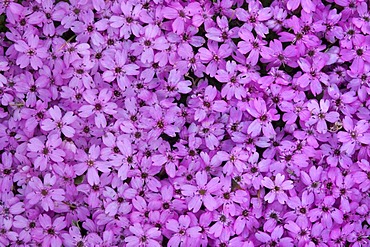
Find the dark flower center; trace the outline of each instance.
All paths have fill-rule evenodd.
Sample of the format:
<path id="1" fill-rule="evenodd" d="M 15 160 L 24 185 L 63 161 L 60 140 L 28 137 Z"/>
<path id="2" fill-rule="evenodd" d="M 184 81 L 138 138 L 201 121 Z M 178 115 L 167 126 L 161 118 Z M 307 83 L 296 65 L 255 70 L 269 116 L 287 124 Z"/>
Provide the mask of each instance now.
<path id="1" fill-rule="evenodd" d="M 208 102 L 206 101 L 205 101 L 204 101 L 203 105 L 208 108 L 212 105 Z"/>
<path id="2" fill-rule="evenodd" d="M 98 112 L 99 111 L 102 109 L 102 105 L 100 103 L 96 103 L 98 104 L 95 104 L 95 108 Z"/>
<path id="3" fill-rule="evenodd" d="M 94 27 L 92 25 L 88 25 L 87 28 L 88 33 L 89 32 L 93 32 L 94 31 Z"/>
<path id="4" fill-rule="evenodd" d="M 141 133 L 139 132 L 135 132 L 134 136 L 137 140 L 138 139 L 141 137 Z"/>
<path id="5" fill-rule="evenodd" d="M 118 147 L 116 145 L 113 149 L 114 154 L 115 153 L 119 153 L 120 151 Z"/>
<path id="6" fill-rule="evenodd" d="M 267 116 L 265 114 L 261 116 L 260 119 L 260 120 L 264 122 L 265 121 L 267 120 Z"/>
<path id="7" fill-rule="evenodd" d="M 82 69 L 77 69 L 76 72 L 78 74 L 83 74 L 84 72 L 84 70 Z"/>
<path id="8" fill-rule="evenodd" d="M 90 130 L 89 126 L 85 126 L 83 129 L 84 134 L 85 133 L 89 133 L 90 131 Z"/>
<path id="9" fill-rule="evenodd" d="M 223 195 L 224 199 L 228 199 L 226 200 L 230 199 L 230 193 L 224 193 Z"/>
<path id="10" fill-rule="evenodd" d="M 31 56 L 35 55 L 35 51 L 33 49 L 29 49 L 31 50 L 28 50 L 27 54 L 30 56 Z"/>
<path id="11" fill-rule="evenodd" d="M 122 68 L 120 67 L 116 67 L 115 69 L 115 73 L 118 74 L 122 72 Z"/>
<path id="12" fill-rule="evenodd" d="M 162 122 L 161 120 L 157 122 L 157 127 L 161 129 L 165 128 L 164 127 L 164 125 L 163 120 Z"/>
<path id="13" fill-rule="evenodd" d="M 199 192 L 200 195 L 205 195 L 207 191 L 204 189 L 200 189 Z"/>
<path id="14" fill-rule="evenodd" d="M 357 48 L 356 53 L 358 56 L 362 56 L 364 52 L 363 51 L 362 49 L 358 49 Z"/>
<path id="15" fill-rule="evenodd" d="M 243 216 L 245 217 L 249 216 L 249 211 L 247 210 L 243 210 L 242 213 Z"/>
<path id="16" fill-rule="evenodd" d="M 252 44 L 253 48 L 257 49 L 258 47 L 259 49 L 259 43 L 257 42 L 253 42 Z"/>
<path id="17" fill-rule="evenodd" d="M 182 10 L 179 11 L 179 16 L 183 18 L 186 17 L 185 12 Z"/>
<path id="18" fill-rule="evenodd" d="M 49 228 L 47 231 L 48 234 L 50 235 L 54 235 L 55 234 L 55 230 L 53 228 Z"/>
<path id="19" fill-rule="evenodd" d="M 131 17 L 127 17 L 126 20 L 127 23 L 132 23 L 133 22 L 133 18 Z"/>
<path id="20" fill-rule="evenodd" d="M 234 123 L 233 125 L 232 123 L 231 130 L 233 131 L 237 131 L 238 125 L 238 123 Z"/>
<path id="21" fill-rule="evenodd" d="M 133 161 L 133 157 L 132 156 L 128 156 L 127 158 L 127 162 L 130 163 L 134 162 Z"/>

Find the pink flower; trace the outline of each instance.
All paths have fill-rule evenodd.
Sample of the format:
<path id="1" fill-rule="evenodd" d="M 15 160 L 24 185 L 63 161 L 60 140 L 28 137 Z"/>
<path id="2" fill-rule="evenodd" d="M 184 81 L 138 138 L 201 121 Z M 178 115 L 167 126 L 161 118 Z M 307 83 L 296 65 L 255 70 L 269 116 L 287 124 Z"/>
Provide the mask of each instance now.
<path id="1" fill-rule="evenodd" d="M 107 162 L 101 161 L 99 161 L 100 151 L 100 147 L 96 145 L 92 145 L 89 149 L 88 154 L 82 150 L 78 150 L 77 158 L 76 159 L 81 162 L 74 165 L 74 169 L 77 175 L 79 175 L 79 176 L 83 174 L 87 171 L 87 179 L 88 183 L 92 186 L 100 183 L 100 179 L 98 174 L 98 170 L 101 172 L 105 173 L 110 172 L 110 166 Z"/>
<path id="2" fill-rule="evenodd" d="M 203 47 L 199 48 L 199 56 L 201 61 L 208 64 L 206 68 L 206 73 L 213 77 L 216 73 L 220 65 L 225 63 L 224 58 L 229 57 L 227 56 L 231 55 L 232 50 L 229 45 L 225 44 L 223 44 L 219 47 L 218 48 L 218 43 L 214 41 L 210 41 L 206 44 L 208 45 L 208 49 Z"/>
<path id="3" fill-rule="evenodd" d="M 256 65 L 260 56 L 266 59 L 268 59 L 271 57 L 270 54 L 273 54 L 273 51 L 269 48 L 264 45 L 268 44 L 265 41 L 258 37 L 254 37 L 253 33 L 249 30 L 246 28 L 241 28 L 239 31 L 239 35 L 242 40 L 244 40 L 238 43 L 238 51 L 242 53 L 242 54 L 246 54 L 249 53 L 248 57 L 247 58 L 247 62 L 251 62 L 251 65 Z"/>
<path id="4" fill-rule="evenodd" d="M 187 246 L 192 246 L 200 234 L 201 228 L 198 226 L 191 226 L 191 218 L 187 215 L 181 215 L 178 220 L 173 219 L 169 219 L 166 224 L 166 228 L 171 231 L 173 232 L 167 245 L 170 247 Z"/>
<path id="5" fill-rule="evenodd" d="M 115 114 L 117 106 L 114 102 L 109 102 L 112 96 L 112 92 L 109 89 L 105 88 L 98 93 L 97 90 L 92 89 L 90 90 L 86 90 L 83 95 L 84 98 L 89 105 L 84 105 L 80 107 L 79 112 L 79 116 L 85 118 L 94 115 L 95 117 L 95 123 L 98 128 L 102 128 L 106 127 L 107 123 L 104 113 L 109 114 Z"/>
<path id="6" fill-rule="evenodd" d="M 288 0 L 287 5 L 288 10 L 295 10 L 301 5 L 303 10 L 307 13 L 311 13 L 311 12 L 315 11 L 316 7 L 316 5 L 311 1 L 313 0 Z"/>
<path id="7" fill-rule="evenodd" d="M 272 181 L 269 177 L 265 177 L 261 182 L 262 185 L 267 188 L 271 190 L 268 194 L 265 195 L 264 199 L 270 203 L 274 202 L 276 197 L 278 199 L 279 203 L 284 204 L 285 204 L 288 199 L 289 199 L 287 195 L 284 191 L 285 190 L 289 190 L 293 188 L 293 182 L 290 180 L 283 181 L 285 180 L 285 176 L 279 173 L 275 176 L 275 181 Z"/>
<path id="8" fill-rule="evenodd" d="M 48 168 L 50 164 L 50 161 L 58 162 L 62 162 L 64 159 L 65 153 L 62 149 L 58 148 L 61 145 L 62 141 L 59 135 L 54 133 L 50 133 L 47 138 L 46 143 L 43 139 L 36 137 L 30 139 L 27 145 L 28 148 L 31 152 L 28 153 L 28 157 L 32 158 L 36 169 L 40 169 L 42 171 Z"/>
<path id="9" fill-rule="evenodd" d="M 328 60 L 327 56 L 323 56 L 316 59 L 311 62 L 304 58 L 300 58 L 298 61 L 299 66 L 300 66 L 304 73 L 303 75 L 298 78 L 297 83 L 299 83 L 300 87 L 304 88 L 310 85 L 310 89 L 313 94 L 316 95 L 322 92 L 322 87 L 321 83 L 328 85 L 328 83 L 329 77 L 323 72 L 321 72 L 322 69 L 326 64 Z"/>
<path id="10" fill-rule="evenodd" d="M 131 2 L 127 1 L 129 2 L 121 2 L 120 7 L 120 9 L 122 13 L 122 15 L 112 15 L 109 21 L 111 27 L 115 28 L 119 28 L 119 36 L 128 39 L 132 33 L 134 35 L 139 38 L 139 34 L 142 27 L 138 21 L 142 9 L 142 5 L 139 4 L 135 5 Z"/>
<path id="11" fill-rule="evenodd" d="M 342 131 L 338 132 L 337 137 L 338 135 L 338 140 L 343 143 L 341 150 L 346 152 L 346 153 L 350 155 L 354 152 L 356 145 L 361 144 L 370 144 L 370 133 L 366 133 L 369 127 L 369 123 L 365 120 L 361 120 L 357 122 L 355 126 L 354 125 L 352 118 L 346 116 L 343 121 L 343 126 L 346 131 Z"/>
<path id="12" fill-rule="evenodd" d="M 43 177 L 43 182 L 37 177 L 32 177 L 28 185 L 33 191 L 27 194 L 26 198 L 29 204 L 34 205 L 40 203 L 41 206 L 45 211 L 54 210 L 55 206 L 55 202 L 60 202 L 64 200 L 65 196 L 65 191 L 60 188 L 56 188 L 57 176 L 52 176 L 49 172 Z"/>
<path id="13" fill-rule="evenodd" d="M 276 121 L 280 118 L 279 117 L 276 113 L 277 113 L 276 109 L 272 108 L 268 110 L 267 111 L 266 103 L 262 98 L 258 98 L 253 100 L 248 104 L 246 109 L 249 114 L 255 118 L 256 118 L 248 127 L 248 134 L 250 134 L 254 137 L 259 135 L 262 129 L 262 131 L 265 136 L 270 137 L 276 135 L 275 131 L 273 128 L 271 121 Z"/>
<path id="14" fill-rule="evenodd" d="M 131 76 L 139 74 L 139 66 L 135 64 L 131 63 L 127 64 L 127 52 L 124 50 L 120 51 L 116 51 L 114 56 L 105 56 L 102 60 L 102 66 L 107 69 L 102 75 L 102 77 L 105 81 L 110 82 L 117 80 L 119 87 L 123 90 L 130 86 Z"/>
<path id="15" fill-rule="evenodd" d="M 223 186 L 219 183 L 220 179 L 216 177 L 208 181 L 206 171 L 200 171 L 196 173 L 196 186 L 192 185 L 188 185 L 186 184 L 181 187 L 183 195 L 191 197 L 191 199 L 188 204 L 188 209 L 193 211 L 194 213 L 198 212 L 203 204 L 208 210 L 213 211 L 219 206 L 216 200 L 212 195 Z"/>
<path id="16" fill-rule="evenodd" d="M 135 223 L 134 225 L 129 227 L 130 232 L 134 234 L 133 236 L 129 236 L 125 238 L 125 242 L 127 243 L 126 247 L 134 247 L 138 246 L 143 247 L 159 247 L 161 246 L 158 241 L 155 240 L 159 238 L 161 234 L 161 233 L 157 228 L 153 227 L 149 228 L 147 227 L 143 228 L 139 223 Z"/>
<path id="17" fill-rule="evenodd" d="M 309 111 L 310 109 L 311 115 L 310 119 L 305 124 L 312 125 L 316 123 L 316 128 L 319 133 L 323 133 L 323 134 L 327 132 L 327 125 L 326 121 L 333 123 L 339 120 L 339 113 L 334 111 L 328 112 L 329 110 L 330 104 L 329 100 L 325 100 L 321 99 L 320 102 L 320 107 L 316 100 L 311 100 L 307 105 Z"/>
<path id="18" fill-rule="evenodd" d="M 14 46 L 17 51 L 21 53 L 18 57 L 16 61 L 17 65 L 18 65 L 22 68 L 26 68 L 30 64 L 33 69 L 38 70 L 36 69 L 41 68 L 43 63 L 42 60 L 48 57 L 48 53 L 47 52 L 48 48 L 46 44 L 40 44 L 39 36 L 31 34 L 27 36 L 27 43 L 23 40 L 19 40 Z"/>
<path id="19" fill-rule="evenodd" d="M 45 246 L 62 246 L 62 242 L 61 235 L 62 231 L 66 226 L 67 225 L 64 217 L 59 217 L 55 218 L 52 222 L 52 220 L 49 215 L 45 214 L 43 214 L 39 216 L 39 220 L 38 221 L 41 227 L 36 228 L 35 231 L 34 236 L 36 240 L 42 241 L 44 247 Z"/>
<path id="20" fill-rule="evenodd" d="M 260 231 L 255 234 L 256 238 L 261 242 L 267 244 L 265 245 L 274 246 L 287 246 L 287 247 L 291 246 L 293 247 L 293 239 L 288 237 L 282 237 L 284 233 L 284 229 L 282 226 L 278 226 L 272 231 L 271 235 L 268 234 Z"/>
<path id="21" fill-rule="evenodd" d="M 191 17 L 192 16 L 201 12 L 200 4 L 197 2 L 193 2 L 189 4 L 184 8 L 181 4 L 176 2 L 171 2 L 170 7 L 166 7 L 162 10 L 163 12 L 163 16 L 168 19 L 175 19 L 172 23 L 172 28 L 174 32 L 178 34 L 182 34 L 184 32 L 185 28 L 185 24 Z"/>
<path id="22" fill-rule="evenodd" d="M 62 118 L 62 113 L 60 108 L 58 106 L 54 106 L 54 107 L 49 109 L 49 113 L 52 119 L 48 118 L 43 120 L 41 123 L 41 129 L 47 131 L 57 130 L 59 133 L 63 133 L 65 136 L 70 138 L 74 136 L 75 132 L 74 128 L 68 125 L 72 124 L 76 119 L 78 117 L 76 116 L 70 111 L 66 112 L 64 116 Z"/>

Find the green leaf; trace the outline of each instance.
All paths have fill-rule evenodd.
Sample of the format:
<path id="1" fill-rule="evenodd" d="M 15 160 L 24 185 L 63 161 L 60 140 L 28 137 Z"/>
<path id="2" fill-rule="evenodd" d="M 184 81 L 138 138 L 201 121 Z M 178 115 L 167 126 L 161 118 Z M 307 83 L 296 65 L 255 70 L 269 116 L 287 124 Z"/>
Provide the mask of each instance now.
<path id="1" fill-rule="evenodd" d="M 74 184 L 77 185 L 81 184 L 84 180 L 84 175 L 80 175 L 82 176 L 77 176 L 74 180 Z"/>

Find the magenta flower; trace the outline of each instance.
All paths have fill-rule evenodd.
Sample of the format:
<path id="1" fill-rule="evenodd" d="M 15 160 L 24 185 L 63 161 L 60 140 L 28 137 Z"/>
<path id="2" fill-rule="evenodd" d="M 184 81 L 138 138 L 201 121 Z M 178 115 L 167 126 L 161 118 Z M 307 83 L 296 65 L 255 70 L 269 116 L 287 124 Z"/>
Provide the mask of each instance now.
<path id="1" fill-rule="evenodd" d="M 284 233 L 284 229 L 282 226 L 278 226 L 272 231 L 271 235 L 268 234 L 264 232 L 257 232 L 255 235 L 257 239 L 261 242 L 271 246 L 294 246 L 293 243 L 293 239 L 288 237 L 282 237 Z"/>
<path id="2" fill-rule="evenodd" d="M 356 27 L 360 28 L 362 32 L 366 34 L 370 34 L 370 21 L 369 23 L 370 14 L 368 10 L 368 5 L 365 3 L 367 2 L 362 2 L 358 4 L 357 9 L 359 16 L 360 17 L 357 17 L 353 18 L 353 23 Z"/>
<path id="3" fill-rule="evenodd" d="M 54 106 L 54 107 L 49 109 L 49 113 L 52 119 L 48 118 L 43 120 L 41 123 L 41 129 L 47 131 L 57 130 L 59 133 L 63 133 L 66 137 L 72 138 L 75 133 L 75 130 L 70 125 L 75 121 L 77 117 L 70 111 L 65 113 L 65 114 L 62 118 L 62 113 L 60 108 L 58 106 Z"/>
<path id="4" fill-rule="evenodd" d="M 116 51 L 113 58 L 113 56 L 107 56 L 102 59 L 102 66 L 107 69 L 102 75 L 102 77 L 105 81 L 110 82 L 117 80 L 119 87 L 124 91 L 130 84 L 130 76 L 137 75 L 139 74 L 139 66 L 135 64 L 131 63 L 126 65 L 127 59 L 127 52 L 123 51 Z"/>
<path id="5" fill-rule="evenodd" d="M 142 227 L 139 223 L 135 223 L 134 225 L 129 227 L 130 232 L 134 234 L 133 236 L 128 236 L 125 240 L 127 244 L 127 247 L 133 247 L 137 246 L 144 247 L 151 247 L 151 246 L 155 247 L 159 247 L 161 246 L 158 241 L 155 240 L 159 238 L 161 234 L 161 233 L 158 229 L 154 227 L 146 229 Z"/>
<path id="6" fill-rule="evenodd" d="M 173 219 L 169 219 L 166 224 L 166 228 L 171 231 L 172 231 L 172 235 L 168 243 L 168 247 L 187 246 L 191 246 L 192 242 L 194 242 L 200 235 L 201 228 L 198 226 L 191 226 L 191 218 L 187 215 L 181 215 L 178 220 Z"/>
<path id="7" fill-rule="evenodd" d="M 261 133 L 261 129 L 265 136 L 270 137 L 274 136 L 276 134 L 273 128 L 271 121 L 277 121 L 279 117 L 278 117 L 276 109 L 271 109 L 267 110 L 266 102 L 261 98 L 257 98 L 257 99 L 252 100 L 246 109 L 249 114 L 255 118 L 256 118 L 248 127 L 248 133 L 252 135 L 253 136 L 257 136 Z"/>
<path id="8" fill-rule="evenodd" d="M 251 65 L 256 65 L 260 56 L 266 59 L 270 59 L 270 54 L 273 54 L 273 51 L 269 48 L 264 45 L 268 44 L 263 40 L 258 37 L 254 37 L 253 33 L 249 30 L 245 28 L 241 28 L 239 31 L 239 35 L 242 39 L 243 41 L 238 42 L 238 51 L 242 53 L 242 54 L 246 54 L 249 53 L 246 61 L 251 63 Z"/>
<path id="9" fill-rule="evenodd" d="M 364 67 L 366 63 L 365 61 L 369 61 L 370 57 L 370 46 L 368 45 L 369 37 L 367 36 L 362 35 L 358 35 L 354 40 L 353 38 L 353 49 L 342 49 L 340 52 L 341 58 L 345 61 L 352 61 L 351 66 L 351 70 L 359 73 L 363 73 Z"/>
<path id="10" fill-rule="evenodd" d="M 220 189 L 222 185 L 219 183 L 220 179 L 216 177 L 208 181 L 206 172 L 201 171 L 196 173 L 196 186 L 192 185 L 186 185 L 186 184 L 181 187 L 183 195 L 187 196 L 192 197 L 188 205 L 188 209 L 193 211 L 195 213 L 199 211 L 203 204 L 208 210 L 213 211 L 219 206 L 216 200 L 212 195 Z"/>
<path id="11" fill-rule="evenodd" d="M 16 61 L 16 63 L 22 68 L 26 68 L 30 64 L 32 68 L 36 70 L 42 67 L 43 61 L 42 63 L 42 59 L 44 59 L 48 56 L 47 52 L 47 48 L 46 44 L 40 44 L 39 36 L 35 35 L 32 34 L 27 36 L 27 42 L 23 41 L 25 40 L 20 40 L 14 45 L 15 49 L 22 55 L 19 55 Z"/>
<path id="12" fill-rule="evenodd" d="M 308 110 L 310 110 L 311 114 L 311 116 L 307 123 L 309 125 L 317 124 L 316 128 L 319 133 L 326 133 L 327 131 L 327 125 L 326 121 L 333 123 L 339 120 L 339 113 L 334 111 L 328 112 L 329 111 L 330 103 L 328 100 L 320 100 L 320 107 L 317 101 L 313 100 L 307 104 Z"/>
<path id="13" fill-rule="evenodd" d="M 260 2 L 256 1 L 251 1 L 248 5 L 248 10 L 245 10 L 241 8 L 237 8 L 236 11 L 236 17 L 240 20 L 246 22 L 248 25 L 245 26 L 251 29 L 253 28 L 256 33 L 260 36 L 264 38 L 265 36 L 268 32 L 268 28 L 265 24 L 264 21 L 268 20 L 272 17 L 272 13 L 270 8 L 262 8 Z"/>
<path id="14" fill-rule="evenodd" d="M 58 162 L 62 162 L 64 160 L 65 152 L 59 146 L 63 143 L 59 135 L 54 133 L 50 133 L 47 138 L 46 142 L 40 138 L 36 137 L 29 140 L 27 147 L 30 151 L 27 156 L 33 159 L 34 167 L 43 171 L 50 167 L 50 161 Z"/>
<path id="15" fill-rule="evenodd" d="M 312 0 L 290 0 L 287 2 L 287 6 L 288 10 L 296 10 L 300 4 L 302 8 L 306 13 L 310 13 L 315 11 L 316 7 L 315 2 L 314 4 Z"/>
<path id="16" fill-rule="evenodd" d="M 93 12 L 90 10 L 82 13 L 81 14 L 81 21 L 74 21 L 71 26 L 71 30 L 77 34 L 78 34 L 76 38 L 79 42 L 83 42 L 81 43 L 87 42 L 91 39 L 92 44 L 98 46 L 104 43 L 104 38 L 99 31 L 100 31 L 104 30 L 101 25 L 94 23 L 94 16 Z"/>
<path id="17" fill-rule="evenodd" d="M 53 220 L 46 214 L 44 214 L 39 216 L 39 220 L 38 221 L 41 227 L 36 228 L 35 231 L 34 236 L 37 240 L 42 241 L 44 246 L 62 246 L 62 242 L 61 235 L 62 231 L 66 226 L 65 218 L 63 217 L 58 217 Z"/>
<path id="18" fill-rule="evenodd" d="M 184 32 L 185 28 L 185 24 L 191 17 L 192 16 L 200 12 L 201 12 L 200 4 L 196 2 L 193 2 L 189 4 L 184 8 L 181 4 L 173 1 L 170 7 L 166 7 L 162 10 L 163 12 L 163 16 L 168 19 L 175 19 L 172 24 L 172 28 L 174 32 L 178 34 L 182 34 Z"/>
<path id="19" fill-rule="evenodd" d="M 29 187 L 34 190 L 27 194 L 26 198 L 29 204 L 34 205 L 40 203 L 41 206 L 45 211 L 54 210 L 55 204 L 56 202 L 60 202 L 64 200 L 65 196 L 65 191 L 62 189 L 54 188 L 57 181 L 57 177 L 53 176 L 48 172 L 44 177 L 42 182 L 38 177 L 32 177 L 29 183 Z"/>
<path id="20" fill-rule="evenodd" d="M 12 159 L 12 155 L 9 153 L 4 152 L 1 157 L 2 162 L 0 164 L 0 170 L 1 174 L 3 174 L 1 178 L 0 176 L 0 192 L 5 193 L 10 191 L 13 183 L 13 177 L 14 173 L 12 165 L 13 161 Z"/>
<path id="21" fill-rule="evenodd" d="M 235 62 L 227 62 L 226 65 L 226 71 L 221 69 L 217 71 L 215 78 L 221 82 L 227 83 L 226 84 L 221 91 L 221 95 L 222 97 L 226 97 L 227 100 L 229 100 L 233 97 L 234 97 L 239 100 L 246 97 L 246 92 L 244 86 L 248 81 L 247 77 L 246 76 L 242 74 L 238 74 L 238 70 L 237 65 Z"/>
<path id="22" fill-rule="evenodd" d="M 80 107 L 79 112 L 79 116 L 85 118 L 89 117 L 94 114 L 95 124 L 98 128 L 102 128 L 106 127 L 107 123 L 104 113 L 109 114 L 115 114 L 117 106 L 114 102 L 109 102 L 112 96 L 112 92 L 108 89 L 104 89 L 99 92 L 97 96 L 97 90 L 91 89 L 93 90 L 88 90 L 84 92 L 83 96 L 86 101 L 89 105 L 84 105 Z"/>
<path id="23" fill-rule="evenodd" d="M 357 163 L 360 169 L 353 174 L 353 178 L 355 182 L 359 184 L 359 186 L 360 190 L 364 192 L 369 190 L 370 186 L 370 180 L 369 176 L 370 172 L 370 166 L 368 161 L 364 159 Z"/>
<path id="24" fill-rule="evenodd" d="M 367 121 L 363 120 L 358 121 L 354 127 L 354 125 L 353 121 L 350 117 L 346 116 L 343 120 L 343 126 L 346 131 L 341 131 L 337 134 L 338 136 L 338 140 L 343 143 L 341 150 L 346 152 L 347 154 L 351 155 L 355 150 L 356 145 L 363 144 L 370 144 L 370 133 L 365 132 L 367 131 L 369 127 L 369 123 Z"/>
<path id="25" fill-rule="evenodd" d="M 306 88 L 309 84 L 311 92 L 315 95 L 316 95 L 322 92 L 322 87 L 321 83 L 328 85 L 329 76 L 322 72 L 321 73 L 322 68 L 326 65 L 328 59 L 324 56 L 310 62 L 306 59 L 302 58 L 298 60 L 298 63 L 301 68 L 305 73 L 301 76 L 299 77 L 297 81 L 302 88 Z"/>
<path id="26" fill-rule="evenodd" d="M 117 146 L 121 154 L 119 154 L 114 158 L 112 159 L 116 162 L 119 162 L 118 176 L 123 180 L 125 180 L 132 165 L 137 162 L 136 157 L 133 152 L 133 148 L 131 143 L 129 139 L 124 138 L 124 139 L 117 141 Z"/>
<path id="27" fill-rule="evenodd" d="M 92 145 L 89 149 L 88 153 L 85 152 L 81 150 L 78 150 L 78 155 L 77 160 L 81 162 L 74 165 L 74 169 L 77 175 L 79 175 L 79 176 L 83 174 L 87 171 L 87 179 L 88 183 L 92 186 L 98 184 L 99 184 L 100 180 L 98 173 L 98 171 L 106 173 L 110 171 L 110 166 L 107 162 L 101 161 L 98 159 L 100 155 L 100 147 L 95 145 Z"/>
<path id="28" fill-rule="evenodd" d="M 140 29 L 142 28 L 138 20 L 139 19 L 142 8 L 141 4 L 135 5 L 130 2 L 121 2 L 120 7 L 120 9 L 122 13 L 122 15 L 114 15 L 110 18 L 109 23 L 110 21 L 110 26 L 114 28 L 119 28 L 119 31 L 120 37 L 127 39 L 129 38 L 131 34 L 136 35 L 134 36 L 139 37 Z"/>
<path id="29" fill-rule="evenodd" d="M 208 49 L 203 47 L 199 48 L 199 56 L 201 61 L 208 64 L 205 72 L 211 76 L 215 76 L 216 73 L 220 65 L 224 63 L 224 58 L 228 57 L 231 53 L 232 51 L 229 45 L 225 44 L 223 44 L 219 47 L 218 48 L 218 43 L 214 41 L 210 41 L 206 44 L 208 45 Z"/>
<path id="30" fill-rule="evenodd" d="M 261 181 L 261 184 L 265 187 L 271 190 L 268 194 L 265 195 L 264 199 L 270 203 L 274 202 L 276 197 L 279 202 L 279 203 L 284 204 L 288 201 L 288 197 L 284 190 L 289 190 L 293 188 L 293 182 L 289 180 L 283 181 L 285 180 L 285 176 L 279 173 L 275 176 L 275 180 L 273 182 L 270 178 L 266 177 Z"/>
<path id="31" fill-rule="evenodd" d="M 336 200 L 332 197 L 328 196 L 324 198 L 323 199 L 320 204 L 322 204 L 317 208 L 311 209 L 308 215 L 311 222 L 315 222 L 320 220 L 320 221 L 323 225 L 325 227 L 331 228 L 333 224 L 333 221 L 339 224 L 343 223 L 343 215 L 342 211 L 333 206 Z"/>

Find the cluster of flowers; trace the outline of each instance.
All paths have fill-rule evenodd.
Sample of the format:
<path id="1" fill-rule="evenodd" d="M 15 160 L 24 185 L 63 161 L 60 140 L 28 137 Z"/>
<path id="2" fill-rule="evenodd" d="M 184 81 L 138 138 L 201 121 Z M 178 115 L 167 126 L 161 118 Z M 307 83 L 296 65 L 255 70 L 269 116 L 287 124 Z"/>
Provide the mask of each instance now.
<path id="1" fill-rule="evenodd" d="M 239 247 L 262 246 L 369 246 L 370 225 L 370 128 L 370 11 L 366 0 L 189 0 L 1 0 L 0 9 L 0 246 L 163 246 L 178 247 L 235 246 Z"/>

